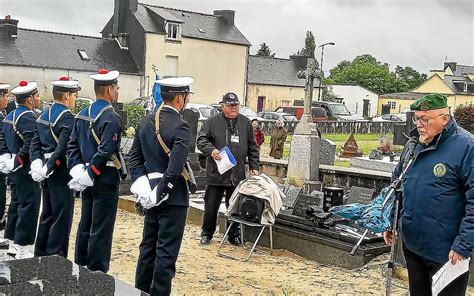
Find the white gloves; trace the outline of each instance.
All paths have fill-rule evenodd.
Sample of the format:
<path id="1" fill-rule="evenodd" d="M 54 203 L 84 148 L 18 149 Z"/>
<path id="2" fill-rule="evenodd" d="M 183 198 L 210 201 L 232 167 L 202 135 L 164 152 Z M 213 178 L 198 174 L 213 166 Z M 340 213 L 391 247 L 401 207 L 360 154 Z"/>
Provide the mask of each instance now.
<path id="1" fill-rule="evenodd" d="M 11 158 L 11 155 L 8 153 L 0 155 L 0 172 L 3 172 L 4 169 L 6 164 L 5 163 L 7 159 Z"/>
<path id="2" fill-rule="evenodd" d="M 145 209 L 149 209 L 151 207 L 152 201 L 150 196 L 152 192 L 148 177 L 146 175 L 139 177 L 131 186 L 130 191 L 137 196 L 137 203 L 140 203 Z M 156 203 L 156 199 L 155 197 L 155 201 Z"/>
<path id="3" fill-rule="evenodd" d="M 12 155 L 10 158 L 6 157 L 4 161 L 5 164 L 2 170 L 2 173 L 7 174 L 11 173 L 14 167 L 14 162 L 16 155 Z"/>
<path id="4" fill-rule="evenodd" d="M 78 164 L 71 169 L 69 174 L 72 178 L 72 179 L 68 184 L 69 188 L 75 191 L 77 191 L 79 192 L 84 190 L 87 186 L 84 186 L 79 183 L 79 178 L 84 171 L 85 173 L 85 166 L 82 164 Z"/>
<path id="5" fill-rule="evenodd" d="M 89 174 L 85 169 L 84 171 L 80 172 L 79 177 L 78 175 L 77 181 L 81 186 L 86 187 L 90 187 L 94 185 L 93 181 Z"/>
<path id="6" fill-rule="evenodd" d="M 30 165 L 30 170 L 29 174 L 33 177 L 31 178 L 36 182 L 42 182 L 46 177 L 47 176 L 43 175 L 42 169 L 43 171 L 43 163 L 41 159 L 37 159 L 33 161 L 32 161 Z"/>

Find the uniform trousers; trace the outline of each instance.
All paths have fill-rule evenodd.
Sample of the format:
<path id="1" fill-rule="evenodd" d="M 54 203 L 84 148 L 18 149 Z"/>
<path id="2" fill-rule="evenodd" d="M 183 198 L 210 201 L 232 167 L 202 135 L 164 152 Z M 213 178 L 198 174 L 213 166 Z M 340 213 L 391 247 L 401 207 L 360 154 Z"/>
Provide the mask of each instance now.
<path id="1" fill-rule="evenodd" d="M 146 211 L 144 223 L 143 237 L 140 246 L 140 251 L 136 273 L 135 287 L 152 295 L 169 295 L 171 292 L 171 282 L 175 275 L 175 265 L 180 248 L 186 222 L 187 206 L 168 205 L 166 203 Z"/>
<path id="2" fill-rule="evenodd" d="M 7 223 L 5 231 L 5 238 L 12 240 L 17 244 L 23 246 L 30 245 L 35 242 L 35 238 L 38 219 L 41 195 L 40 191 L 39 184 L 32 179 L 30 175 L 22 175 L 14 173 L 10 175 L 11 185 L 11 200 L 8 211 L 7 219 Z"/>
<path id="3" fill-rule="evenodd" d="M 69 237 L 73 218 L 74 206 L 74 199 L 73 192 L 69 189 L 68 184 L 70 176 L 53 173 L 50 177 L 43 181 L 43 203 L 35 248 L 35 256 L 59 255 L 67 258 L 69 242 Z"/>
<path id="4" fill-rule="evenodd" d="M 89 187 L 82 192 L 82 204 L 81 217 L 77 233 L 75 247 L 75 263 L 86 267 L 93 272 L 99 270 L 105 273 L 109 270 L 113 233 L 117 210 L 118 200 L 118 185 L 113 184 L 95 183 L 93 187 Z"/>

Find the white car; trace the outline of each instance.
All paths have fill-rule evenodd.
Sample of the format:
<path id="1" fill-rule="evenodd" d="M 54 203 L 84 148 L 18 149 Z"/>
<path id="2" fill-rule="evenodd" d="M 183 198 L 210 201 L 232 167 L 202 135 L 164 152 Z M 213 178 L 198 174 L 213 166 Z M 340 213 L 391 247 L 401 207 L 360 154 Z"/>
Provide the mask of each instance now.
<path id="1" fill-rule="evenodd" d="M 406 121 L 406 116 L 404 120 L 397 115 L 395 114 L 387 114 L 372 118 L 372 121 L 375 122 L 401 122 Z"/>
<path id="2" fill-rule="evenodd" d="M 248 107 L 246 106 L 240 106 L 240 110 L 239 113 L 245 116 L 251 120 L 256 119 L 260 122 L 266 121 L 265 119 L 259 116 L 258 115 L 258 114 Z"/>
<path id="3" fill-rule="evenodd" d="M 219 112 L 215 107 L 203 104 L 193 103 L 187 103 L 185 109 L 190 109 L 199 112 L 199 121 L 204 121 L 213 116 L 219 113 Z"/>

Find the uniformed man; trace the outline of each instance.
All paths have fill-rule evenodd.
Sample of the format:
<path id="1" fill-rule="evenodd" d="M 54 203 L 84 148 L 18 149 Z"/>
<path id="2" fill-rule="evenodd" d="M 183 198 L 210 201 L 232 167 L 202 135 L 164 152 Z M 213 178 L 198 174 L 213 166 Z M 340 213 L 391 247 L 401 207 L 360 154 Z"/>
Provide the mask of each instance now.
<path id="1" fill-rule="evenodd" d="M 35 134 L 32 140 L 30 152 L 31 166 L 31 174 L 34 181 L 42 183 L 43 199 L 42 209 L 35 248 L 35 256 L 59 255 L 67 258 L 69 237 L 73 218 L 74 202 L 73 192 L 68 188 L 68 183 L 71 179 L 67 168 L 66 153 L 67 144 L 71 134 L 74 118 L 70 110 L 74 108 L 77 93 L 80 89 L 79 82 L 62 76 L 59 80 L 51 82 L 53 90 L 54 103 L 41 114 L 37 121 Z"/>
<path id="2" fill-rule="evenodd" d="M 109 268 L 113 232 L 117 209 L 120 177 L 116 162 L 122 131 L 122 122 L 120 116 L 114 111 L 112 104 L 118 100 L 119 92 L 118 77 L 120 72 L 101 69 L 98 73 L 90 76 L 94 81 L 94 88 L 97 98 L 94 103 L 79 112 L 74 123 L 70 141 L 67 148 L 68 165 L 72 179 L 69 183 L 70 188 L 76 191 L 82 191 L 82 212 L 77 234 L 75 249 L 75 263 L 84 266 L 93 271 L 99 270 L 106 273 Z"/>
<path id="3" fill-rule="evenodd" d="M 29 246 L 35 242 L 35 238 L 40 202 L 40 191 L 38 183 L 34 181 L 29 173 L 30 169 L 30 161 L 29 152 L 31 141 L 33 137 L 37 118 L 33 110 L 39 108 L 40 100 L 36 82 L 20 81 L 19 85 L 11 91 L 15 97 L 18 104 L 18 107 L 7 115 L 4 120 L 3 131 L 5 138 L 7 148 L 12 157 L 5 160 L 4 173 L 10 173 L 9 178 L 11 182 L 11 189 L 12 195 L 8 213 L 5 237 L 11 241 L 10 254 L 16 253 L 15 258 L 20 259 L 33 257 L 33 254 L 29 252 Z"/>
<path id="4" fill-rule="evenodd" d="M 0 172 L 3 168 L 4 164 L 3 160 L 3 155 L 10 156 L 8 151 L 3 133 L 3 120 L 7 114 L 5 109 L 6 109 L 8 102 L 8 96 L 10 85 L 8 84 L 0 83 Z M 4 230 L 6 222 L 5 216 L 6 198 L 6 188 L 7 190 L 6 181 L 7 181 L 6 174 L 0 173 L 0 230 Z M 4 242 L 0 239 L 0 244 Z"/>
<path id="5" fill-rule="evenodd" d="M 190 87 L 194 79 L 187 77 L 162 79 L 157 81 L 161 86 L 161 95 L 165 105 L 156 112 L 145 117 L 140 124 L 130 154 L 131 179 L 135 181 L 131 189 L 138 197 L 138 201 L 147 208 L 145 216 L 143 236 L 141 244 L 136 275 L 136 287 L 152 295 L 169 295 L 171 291 L 171 281 L 175 274 L 175 265 L 183 236 L 186 219 L 187 208 L 189 204 L 187 183 L 182 174 L 187 158 L 190 135 L 190 127 L 180 116 L 179 112 L 183 110 L 189 99 Z"/>

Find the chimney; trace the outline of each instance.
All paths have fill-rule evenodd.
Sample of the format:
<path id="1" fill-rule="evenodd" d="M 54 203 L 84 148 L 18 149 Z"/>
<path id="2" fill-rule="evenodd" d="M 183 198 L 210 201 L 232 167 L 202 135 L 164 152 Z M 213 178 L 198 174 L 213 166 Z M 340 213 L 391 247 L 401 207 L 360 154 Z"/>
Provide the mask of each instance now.
<path id="1" fill-rule="evenodd" d="M 137 11 L 138 0 L 114 0 L 114 8 L 113 23 L 113 27 L 112 31 L 113 37 L 117 36 L 121 33 L 127 33 L 125 29 L 126 20 L 129 9 L 133 12 Z"/>
<path id="2" fill-rule="evenodd" d="M 10 15 L 7 15 L 4 19 L 0 19 L 0 34 L 1 36 L 5 36 L 9 38 L 16 38 L 17 36 L 18 20 L 12 19 Z"/>
<path id="3" fill-rule="evenodd" d="M 215 16 L 218 16 L 224 18 L 224 19 L 229 26 L 234 26 L 235 12 L 234 10 L 215 10 L 214 13 Z"/>

